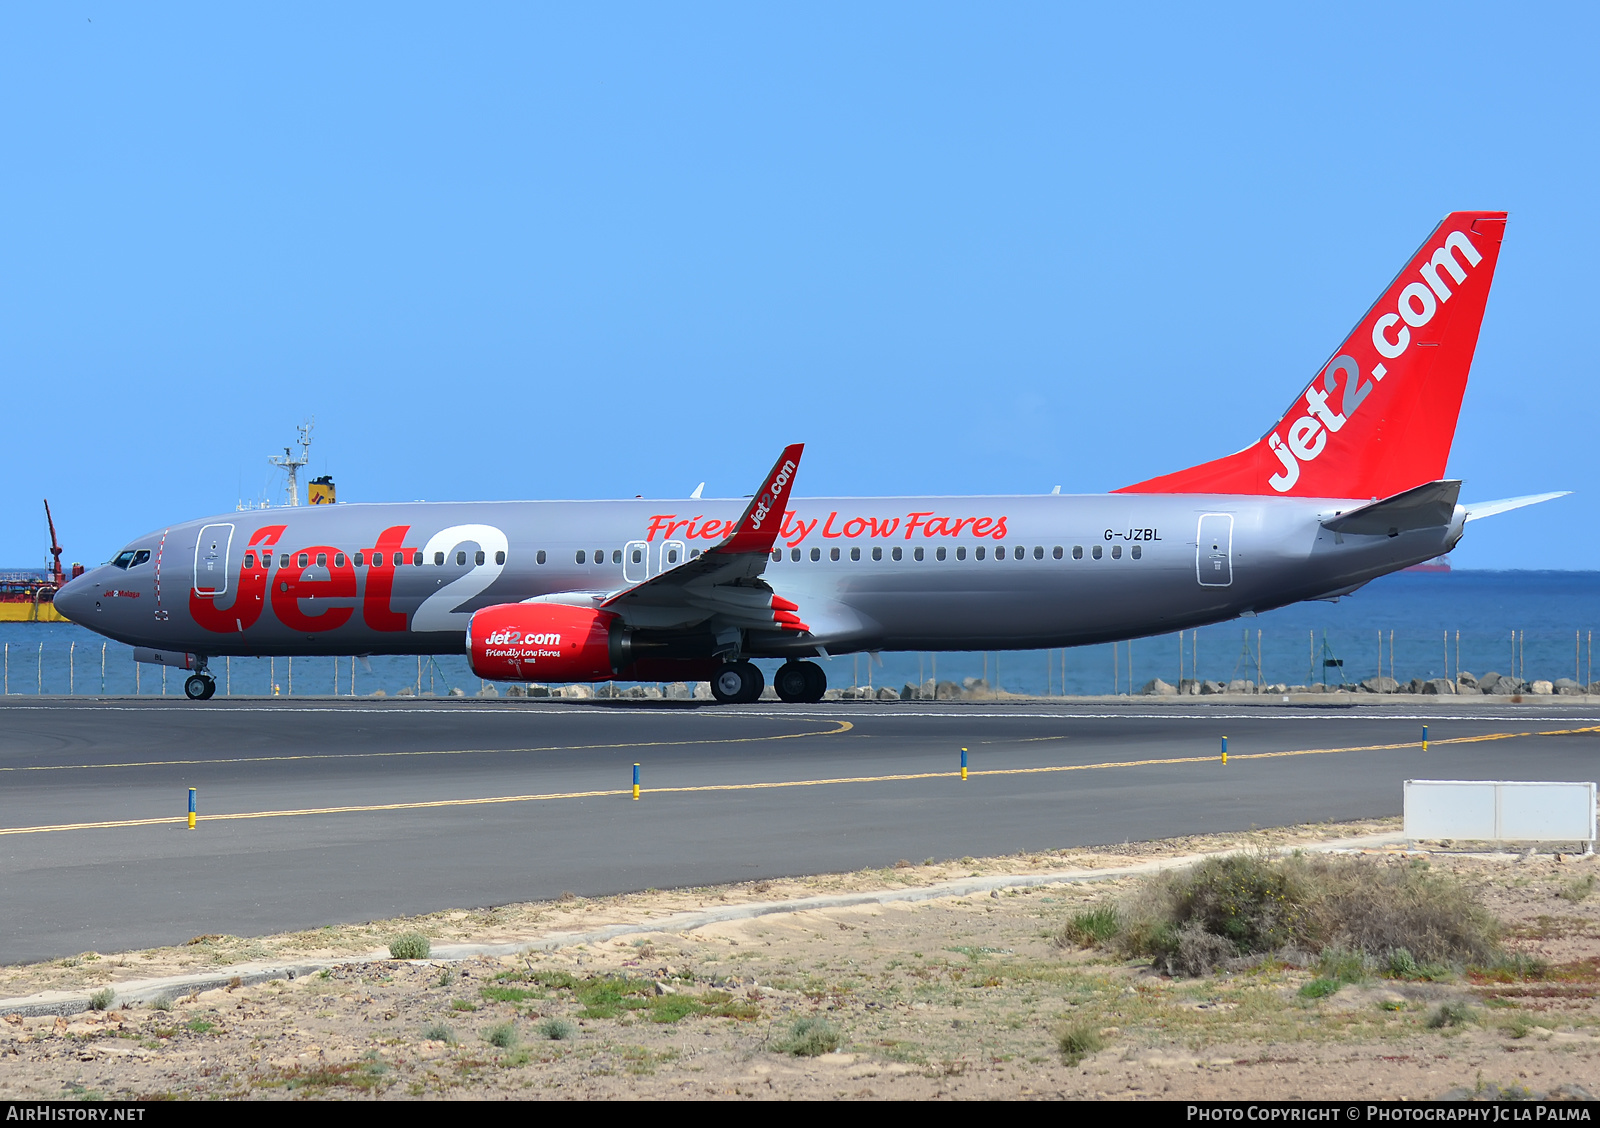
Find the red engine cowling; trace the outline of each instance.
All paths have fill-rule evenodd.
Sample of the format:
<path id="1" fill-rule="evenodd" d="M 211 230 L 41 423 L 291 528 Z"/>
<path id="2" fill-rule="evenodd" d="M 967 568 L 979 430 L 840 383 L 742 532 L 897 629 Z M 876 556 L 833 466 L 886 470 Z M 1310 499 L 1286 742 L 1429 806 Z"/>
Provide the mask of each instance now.
<path id="1" fill-rule="evenodd" d="M 607 680 L 632 660 L 627 632 L 613 612 L 554 604 L 521 603 L 490 606 L 475 613 L 470 620 L 465 643 L 471 669 L 480 678 L 497 681 L 551 681 L 558 682 Z"/>

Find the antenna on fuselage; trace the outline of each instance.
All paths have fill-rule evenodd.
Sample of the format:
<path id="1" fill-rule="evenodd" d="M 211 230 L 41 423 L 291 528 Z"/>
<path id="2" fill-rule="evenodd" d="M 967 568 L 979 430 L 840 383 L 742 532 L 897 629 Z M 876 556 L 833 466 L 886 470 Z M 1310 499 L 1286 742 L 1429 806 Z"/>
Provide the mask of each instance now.
<path id="1" fill-rule="evenodd" d="M 309 463 L 309 451 L 311 444 L 311 433 L 314 426 L 314 416 L 305 423 L 297 427 L 298 434 L 297 445 L 301 448 L 298 456 L 293 455 L 290 447 L 284 447 L 284 456 L 269 456 L 268 462 L 285 470 L 287 476 L 286 491 L 288 506 L 299 506 L 299 499 L 297 473 L 299 469 Z"/>

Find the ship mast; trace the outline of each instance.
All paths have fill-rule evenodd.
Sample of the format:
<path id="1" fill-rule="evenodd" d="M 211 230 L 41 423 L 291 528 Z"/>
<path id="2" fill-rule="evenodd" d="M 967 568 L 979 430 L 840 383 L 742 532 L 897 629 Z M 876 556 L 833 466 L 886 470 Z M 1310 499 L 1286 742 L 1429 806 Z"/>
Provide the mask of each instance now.
<path id="1" fill-rule="evenodd" d="M 305 423 L 297 427 L 299 437 L 297 441 L 300 451 L 298 456 L 292 455 L 290 447 L 284 447 L 284 456 L 269 456 L 269 463 L 284 469 L 287 477 L 286 488 L 288 506 L 298 506 L 299 500 L 297 474 L 299 469 L 309 463 L 309 452 L 314 421 L 313 417 Z"/>
<path id="2" fill-rule="evenodd" d="M 52 568 L 52 581 L 58 588 L 65 585 L 65 577 L 61 562 L 62 547 L 57 543 L 57 537 L 47 499 L 45 498 L 44 503 L 51 540 Z"/>

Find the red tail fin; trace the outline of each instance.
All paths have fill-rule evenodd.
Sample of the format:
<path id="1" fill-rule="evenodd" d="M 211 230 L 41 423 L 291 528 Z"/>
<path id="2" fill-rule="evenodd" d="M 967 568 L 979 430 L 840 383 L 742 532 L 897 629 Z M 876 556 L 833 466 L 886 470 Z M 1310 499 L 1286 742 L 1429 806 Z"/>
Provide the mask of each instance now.
<path id="1" fill-rule="evenodd" d="M 1439 225 L 1301 395 L 1261 440 L 1236 454 L 1122 488 L 1121 493 L 1220 493 L 1382 499 L 1443 476 L 1504 232 L 1506 212 L 1456 212 Z"/>

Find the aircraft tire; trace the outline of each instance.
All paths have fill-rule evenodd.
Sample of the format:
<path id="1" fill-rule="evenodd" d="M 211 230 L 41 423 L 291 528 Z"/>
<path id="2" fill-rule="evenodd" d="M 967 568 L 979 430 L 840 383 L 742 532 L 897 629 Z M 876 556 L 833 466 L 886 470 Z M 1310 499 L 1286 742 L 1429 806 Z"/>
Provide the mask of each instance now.
<path id="1" fill-rule="evenodd" d="M 749 662 L 724 663 L 715 671 L 710 681 L 711 692 L 716 701 L 722 704 L 745 703 L 752 682 L 751 675 L 753 671 L 756 679 L 760 678 L 760 672 Z M 755 692 L 747 700 L 754 700 L 760 693 L 760 684 L 757 679 Z"/>
<path id="2" fill-rule="evenodd" d="M 215 694 L 215 680 L 199 673 L 190 676 L 185 682 L 184 687 L 185 695 L 191 700 L 208 700 Z"/>
<path id="3" fill-rule="evenodd" d="M 761 670 L 752 663 L 747 661 L 737 664 L 745 670 L 747 675 L 746 688 L 740 695 L 738 701 L 743 704 L 754 703 L 758 701 L 765 686 L 765 679 Z"/>
<path id="4" fill-rule="evenodd" d="M 803 703 L 817 703 L 822 701 L 825 695 L 827 687 L 826 673 L 820 665 L 812 662 L 802 662 L 798 664 L 804 672 L 807 679 L 806 692 L 799 700 Z"/>
<path id="5" fill-rule="evenodd" d="M 809 695 L 812 689 L 814 678 L 809 667 L 815 668 L 812 664 L 793 661 L 784 663 L 774 675 L 773 686 L 779 698 L 786 703 L 805 703 L 812 700 Z"/>

